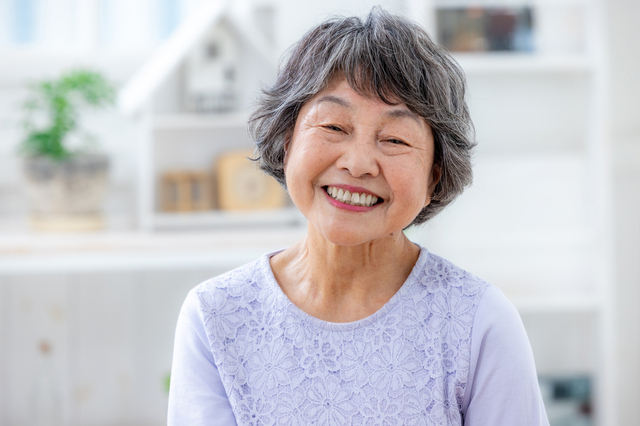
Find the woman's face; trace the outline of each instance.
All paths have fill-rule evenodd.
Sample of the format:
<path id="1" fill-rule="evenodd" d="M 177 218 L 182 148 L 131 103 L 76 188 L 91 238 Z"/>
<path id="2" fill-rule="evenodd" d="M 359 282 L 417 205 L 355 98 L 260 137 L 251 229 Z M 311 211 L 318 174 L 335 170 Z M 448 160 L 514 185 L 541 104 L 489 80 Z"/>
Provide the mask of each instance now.
<path id="1" fill-rule="evenodd" d="M 429 124 L 402 104 L 389 105 L 376 98 L 364 97 L 353 91 L 344 79 L 338 79 L 304 104 L 300 111 L 292 134 L 287 136 L 284 171 L 290 196 L 295 204 L 318 232 L 335 245 L 353 246 L 384 238 L 402 231 L 430 201 L 430 197 L 439 176 L 432 171 L 434 146 L 433 136 Z"/>

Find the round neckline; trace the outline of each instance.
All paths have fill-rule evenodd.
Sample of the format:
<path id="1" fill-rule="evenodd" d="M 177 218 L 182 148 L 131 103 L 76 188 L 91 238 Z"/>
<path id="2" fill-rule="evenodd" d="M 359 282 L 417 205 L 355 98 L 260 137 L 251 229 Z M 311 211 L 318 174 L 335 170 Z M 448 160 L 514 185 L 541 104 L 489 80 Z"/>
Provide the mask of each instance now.
<path id="1" fill-rule="evenodd" d="M 288 297 L 282 290 L 276 279 L 270 264 L 270 258 L 284 250 L 280 250 L 264 254 L 260 261 L 260 268 L 267 273 L 263 275 L 266 279 L 267 285 L 272 288 L 275 293 L 277 300 L 304 320 L 320 328 L 327 329 L 334 331 L 347 331 L 366 326 L 377 321 L 388 313 L 399 303 L 403 296 L 417 282 L 417 273 L 427 261 L 429 253 L 427 249 L 416 244 L 420 250 L 419 256 L 408 277 L 399 289 L 382 307 L 372 314 L 364 318 L 355 321 L 347 322 L 334 322 L 326 321 L 311 315 L 304 311 L 291 301 Z"/>

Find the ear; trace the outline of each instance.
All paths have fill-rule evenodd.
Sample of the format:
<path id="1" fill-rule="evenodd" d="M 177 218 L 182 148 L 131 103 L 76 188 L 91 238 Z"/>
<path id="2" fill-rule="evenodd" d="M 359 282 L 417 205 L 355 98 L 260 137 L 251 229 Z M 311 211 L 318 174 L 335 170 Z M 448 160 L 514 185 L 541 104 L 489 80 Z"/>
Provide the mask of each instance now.
<path id="1" fill-rule="evenodd" d="M 435 189 L 441 178 L 442 173 L 440 167 L 434 164 L 431 171 L 431 177 L 430 182 L 428 188 L 428 192 L 424 207 L 425 207 L 431 202 L 433 193 Z"/>

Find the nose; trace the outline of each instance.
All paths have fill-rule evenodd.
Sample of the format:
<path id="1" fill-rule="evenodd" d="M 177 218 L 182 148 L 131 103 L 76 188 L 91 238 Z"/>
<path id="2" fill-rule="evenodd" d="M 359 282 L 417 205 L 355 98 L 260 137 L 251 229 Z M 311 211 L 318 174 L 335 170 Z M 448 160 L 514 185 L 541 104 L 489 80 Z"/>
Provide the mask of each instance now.
<path id="1" fill-rule="evenodd" d="M 362 177 L 368 175 L 374 177 L 378 175 L 380 171 L 377 144 L 375 136 L 367 135 L 354 135 L 353 137 L 343 142 L 342 150 L 339 157 L 336 161 L 336 167 L 348 171 L 353 177 Z"/>

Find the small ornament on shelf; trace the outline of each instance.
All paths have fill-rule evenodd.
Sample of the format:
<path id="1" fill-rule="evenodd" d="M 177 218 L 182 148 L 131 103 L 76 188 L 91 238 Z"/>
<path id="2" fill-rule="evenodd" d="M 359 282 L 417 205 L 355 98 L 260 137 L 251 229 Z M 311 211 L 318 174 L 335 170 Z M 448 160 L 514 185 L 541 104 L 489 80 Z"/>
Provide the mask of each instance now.
<path id="1" fill-rule="evenodd" d="M 575 375 L 544 375 L 539 377 L 539 384 L 550 424 L 564 426 L 593 426 L 592 387 L 592 377 L 588 374 L 577 374 Z"/>
<path id="2" fill-rule="evenodd" d="M 531 7 L 451 7 L 437 9 L 438 35 L 438 41 L 448 49 L 455 52 L 514 51 L 526 52 L 534 50 L 533 43 L 533 15 Z"/>
<path id="3" fill-rule="evenodd" d="M 161 207 L 164 212 L 181 212 L 204 211 L 213 209 L 213 199 L 212 192 L 211 177 L 208 173 L 200 171 L 171 171 L 163 174 L 161 180 Z"/>
<path id="4" fill-rule="evenodd" d="M 285 191 L 275 180 L 261 171 L 255 162 L 250 160 L 253 151 L 247 150 L 225 153 L 217 158 L 215 168 L 218 198 L 218 205 L 221 210 L 252 210 L 281 208 L 285 206 L 287 198 Z"/>

